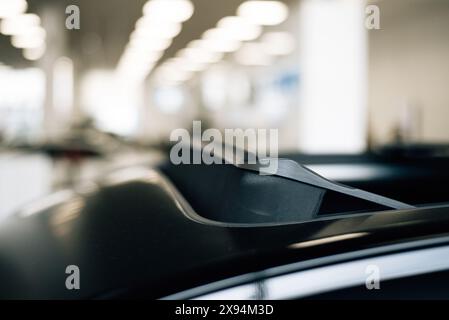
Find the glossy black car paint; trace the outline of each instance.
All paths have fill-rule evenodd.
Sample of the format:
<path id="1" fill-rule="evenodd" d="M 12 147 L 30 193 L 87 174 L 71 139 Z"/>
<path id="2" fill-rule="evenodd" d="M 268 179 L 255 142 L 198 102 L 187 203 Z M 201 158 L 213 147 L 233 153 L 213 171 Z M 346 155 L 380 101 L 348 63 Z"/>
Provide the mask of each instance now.
<path id="1" fill-rule="evenodd" d="M 388 211 L 322 219 L 317 221 L 284 225 L 242 227 L 205 225 L 191 219 L 176 194 L 160 172 L 152 169 L 137 168 L 118 173 L 67 197 L 59 203 L 46 208 L 24 211 L 3 221 L 0 228 L 0 298 L 63 299 L 98 298 L 157 298 L 222 279 L 289 263 L 350 251 L 425 238 L 442 236 L 449 233 L 449 207 L 425 208 L 401 211 Z M 293 249 L 290 245 L 306 241 L 359 232 L 362 236 L 301 249 Z M 81 290 L 68 290 L 64 284 L 67 276 L 65 272 L 67 265 L 76 265 L 80 268 Z"/>

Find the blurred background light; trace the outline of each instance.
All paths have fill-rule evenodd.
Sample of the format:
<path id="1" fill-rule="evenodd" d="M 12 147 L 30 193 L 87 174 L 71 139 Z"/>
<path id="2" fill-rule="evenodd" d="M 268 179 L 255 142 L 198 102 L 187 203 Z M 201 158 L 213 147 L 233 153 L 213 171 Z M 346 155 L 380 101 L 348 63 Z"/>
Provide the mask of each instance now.
<path id="1" fill-rule="evenodd" d="M 24 48 L 23 50 L 23 54 L 24 58 L 31 61 L 35 61 L 41 59 L 44 54 L 46 50 L 46 46 L 47 45 L 43 44 L 41 46 L 29 48 Z"/>
<path id="2" fill-rule="evenodd" d="M 264 52 L 264 46 L 260 43 L 255 42 L 251 43 L 247 43 L 242 46 L 235 54 L 236 61 L 242 65 L 257 66 L 266 66 L 270 65 L 273 61 L 271 56 Z"/>
<path id="3" fill-rule="evenodd" d="M 146 3 L 143 9 L 144 15 L 153 19 L 176 22 L 183 22 L 189 19 L 192 15 L 194 11 L 193 5 L 190 1 L 186 0 L 151 0 Z"/>
<path id="4" fill-rule="evenodd" d="M 16 16 L 12 16 L 2 20 L 0 28 L 2 34 L 7 35 L 16 35 L 25 33 L 31 28 L 36 27 L 40 25 L 40 17 L 35 14 L 29 13 L 21 14 Z"/>
<path id="5" fill-rule="evenodd" d="M 190 18 L 194 11 L 194 5 L 188 0 L 150 0 L 143 6 L 143 16 L 139 18 L 135 24 L 135 30 L 131 33 L 129 42 L 118 63 L 117 70 L 123 75 L 134 81 L 144 81 L 154 68 L 158 61 L 163 55 L 164 51 L 170 47 L 175 37 L 182 31 L 182 23 Z"/>
<path id="6" fill-rule="evenodd" d="M 295 41 L 294 36 L 287 32 L 270 32 L 263 35 L 261 42 L 263 47 L 263 51 L 271 55 L 289 55 L 294 51 L 295 47 Z"/>
<path id="7" fill-rule="evenodd" d="M 115 73 L 108 70 L 92 70 L 83 77 L 81 85 L 81 100 L 84 110 L 94 121 L 97 126 L 105 131 L 125 136 L 133 135 L 137 127 L 139 105 L 142 103 L 141 98 L 141 87 L 127 81 L 127 79 L 121 79 L 116 77 Z"/>
<path id="8" fill-rule="evenodd" d="M 259 37 L 263 29 L 258 25 L 252 23 L 241 17 L 235 16 L 228 16 L 230 17 L 225 17 L 220 20 L 217 25 L 218 28 L 225 30 L 229 38 L 242 41 L 246 41 L 253 40 Z"/>
<path id="9" fill-rule="evenodd" d="M 15 35 L 11 38 L 11 42 L 14 47 L 19 48 L 38 48 L 43 46 L 45 42 L 45 38 L 34 37 L 31 35 Z"/>
<path id="10" fill-rule="evenodd" d="M 129 43 L 129 48 L 137 50 L 145 50 L 146 52 L 157 51 L 162 51 L 166 49 L 172 44 L 172 40 L 170 39 L 156 38 L 151 38 L 150 40 L 143 38 L 137 36 L 133 34 Z"/>
<path id="11" fill-rule="evenodd" d="M 195 42 L 195 45 L 192 45 L 184 49 L 179 51 L 177 55 L 184 57 L 196 63 L 213 63 L 217 62 L 223 58 L 223 53 L 209 50 L 205 42 L 198 40 L 201 42 Z"/>
<path id="12" fill-rule="evenodd" d="M 28 6 L 26 1 L 24 0 L 0 0 L 0 18 L 7 18 L 24 13 L 27 9 Z"/>
<path id="13" fill-rule="evenodd" d="M 231 52 L 238 50 L 241 44 L 240 41 L 236 40 L 227 30 L 219 28 L 214 28 L 208 30 L 204 33 L 202 38 L 204 42 L 204 47 L 211 51 L 222 52 L 226 53 Z"/>
<path id="14" fill-rule="evenodd" d="M 180 112 L 185 103 L 186 98 L 185 97 L 185 92 L 179 86 L 173 85 L 165 85 L 159 87 L 154 91 L 153 96 L 153 101 L 155 106 L 162 112 L 166 114 L 175 114 Z"/>
<path id="15" fill-rule="evenodd" d="M 158 68 L 156 75 L 158 80 L 162 82 L 180 82 L 188 80 L 193 76 L 193 73 L 189 71 L 180 69 L 175 63 L 168 61 Z"/>
<path id="16" fill-rule="evenodd" d="M 44 29 L 40 27 L 31 27 L 25 32 L 18 34 L 13 35 L 11 39 L 12 45 L 17 48 L 36 48 L 43 47 L 45 43 L 46 33 Z"/>
<path id="17" fill-rule="evenodd" d="M 288 16 L 288 7 L 283 3 L 279 1 L 250 0 L 245 2 L 240 5 L 237 11 L 238 15 L 255 24 L 271 26 L 280 24 L 286 20 Z"/>
<path id="18" fill-rule="evenodd" d="M 175 65 L 177 65 L 175 66 L 181 70 L 189 72 L 199 72 L 204 70 L 207 66 L 207 64 L 202 63 L 198 63 L 188 59 L 179 57 L 175 57 L 168 60 L 166 63 L 170 63 Z"/>
<path id="19" fill-rule="evenodd" d="M 70 116 L 72 109 L 74 101 L 74 67 L 72 59 L 65 57 L 59 57 L 55 62 L 53 68 L 53 102 L 56 110 L 60 116 Z"/>
<path id="20" fill-rule="evenodd" d="M 152 19 L 144 16 L 139 19 L 136 24 L 136 28 L 134 32 L 135 36 L 143 37 L 150 41 L 152 37 L 158 38 L 173 38 L 177 36 L 180 32 L 182 28 L 181 23 L 177 22 L 170 22 Z"/>
<path id="21" fill-rule="evenodd" d="M 225 108 L 227 92 L 223 89 L 226 88 L 228 79 L 227 80 L 226 74 L 222 68 L 212 68 L 206 71 L 202 76 L 201 82 L 202 86 L 201 91 L 203 103 L 206 108 L 211 111 L 217 111 L 221 109 Z"/>

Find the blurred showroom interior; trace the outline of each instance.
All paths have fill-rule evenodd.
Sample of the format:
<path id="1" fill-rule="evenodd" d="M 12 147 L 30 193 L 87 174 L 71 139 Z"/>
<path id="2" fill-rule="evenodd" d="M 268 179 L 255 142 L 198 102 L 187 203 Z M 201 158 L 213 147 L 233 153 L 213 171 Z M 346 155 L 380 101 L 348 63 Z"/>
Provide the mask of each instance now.
<path id="1" fill-rule="evenodd" d="M 21 206 L 53 191 L 91 179 L 120 167 L 157 161 L 168 144 L 171 131 L 177 128 L 191 128 L 193 120 L 201 120 L 204 128 L 274 128 L 279 130 L 279 152 L 300 152 L 316 154 L 346 154 L 367 152 L 377 147 L 397 143 L 447 143 L 449 139 L 449 0 L 287 0 L 277 1 L 259 0 L 0 0 L 0 217 L 5 217 Z M 374 7 L 379 9 L 380 28 L 368 28 L 367 21 Z"/>

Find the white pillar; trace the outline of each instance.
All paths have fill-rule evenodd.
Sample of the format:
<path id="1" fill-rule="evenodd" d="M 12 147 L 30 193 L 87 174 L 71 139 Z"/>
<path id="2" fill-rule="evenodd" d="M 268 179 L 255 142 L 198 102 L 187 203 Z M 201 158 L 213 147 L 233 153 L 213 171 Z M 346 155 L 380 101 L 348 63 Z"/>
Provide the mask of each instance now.
<path id="1" fill-rule="evenodd" d="M 366 146 L 366 111 L 367 107 L 366 94 L 366 68 L 366 31 L 364 23 L 365 17 L 365 4 L 363 0 L 303 0 L 301 7 L 300 21 L 301 65 L 302 77 L 299 136 L 300 150 L 310 153 L 356 153 L 364 150 Z"/>
<path id="2" fill-rule="evenodd" d="M 63 130 L 67 129 L 67 119 L 62 119 L 58 111 L 58 106 L 54 104 L 59 102 L 57 93 L 55 102 L 55 91 L 61 84 L 55 85 L 54 81 L 58 80 L 58 76 L 55 77 L 55 63 L 60 57 L 64 56 L 66 49 L 66 36 L 64 8 L 59 6 L 45 6 L 39 13 L 42 20 L 42 25 L 47 32 L 46 43 L 46 53 L 40 61 L 38 66 L 45 72 L 46 78 L 46 90 L 44 108 L 44 116 L 43 131 L 45 139 L 52 139 L 58 136 Z M 65 82 L 65 87 L 68 85 Z"/>

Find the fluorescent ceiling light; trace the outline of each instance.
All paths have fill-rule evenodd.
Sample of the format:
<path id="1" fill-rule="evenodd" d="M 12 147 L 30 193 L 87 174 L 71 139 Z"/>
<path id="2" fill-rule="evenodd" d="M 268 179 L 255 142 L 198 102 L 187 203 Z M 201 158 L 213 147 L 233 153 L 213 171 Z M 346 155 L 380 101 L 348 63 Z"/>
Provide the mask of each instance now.
<path id="1" fill-rule="evenodd" d="M 232 37 L 228 31 L 220 28 L 213 28 L 204 32 L 203 36 L 203 40 L 225 41 L 236 41 Z"/>
<path id="2" fill-rule="evenodd" d="M 164 21 L 156 20 L 143 16 L 137 21 L 136 25 L 136 29 L 134 32 L 136 35 L 144 37 L 169 38 L 173 38 L 177 36 L 180 32 L 182 28 L 181 23 L 177 22 L 168 22 Z"/>
<path id="3" fill-rule="evenodd" d="M 139 82 L 144 80 L 149 72 L 151 72 L 154 67 L 154 64 L 150 64 L 145 66 L 137 65 L 133 64 L 135 65 L 128 65 L 124 67 L 120 64 L 118 70 L 118 74 L 122 77 L 125 77 L 127 80 Z"/>
<path id="4" fill-rule="evenodd" d="M 219 52 L 212 52 L 202 48 L 198 47 L 187 47 L 187 48 L 180 50 L 177 55 L 178 57 L 182 57 L 194 63 L 203 64 L 215 63 L 221 60 L 223 56 L 223 54 Z"/>
<path id="5" fill-rule="evenodd" d="M 135 64 L 131 67 L 128 67 L 127 70 L 134 73 L 139 74 L 137 73 L 142 73 L 146 74 L 154 68 L 155 64 L 154 63 L 150 63 L 145 65 Z"/>
<path id="6" fill-rule="evenodd" d="M 45 29 L 39 26 L 36 26 L 28 28 L 25 32 L 16 35 L 14 36 L 21 37 L 38 38 L 44 40 L 45 40 L 46 36 L 46 32 Z"/>
<path id="7" fill-rule="evenodd" d="M 152 70 L 167 48 L 172 44 L 173 38 L 179 34 L 182 28 L 182 22 L 186 21 L 192 16 L 194 9 L 193 4 L 188 0 L 150 0 L 144 6 L 143 11 L 144 15 L 135 23 L 135 29 L 131 35 L 130 40 L 125 50 L 120 59 L 117 67 L 120 74 L 127 73 L 135 80 L 140 81 L 144 80 Z"/>
<path id="8" fill-rule="evenodd" d="M 151 67 L 149 66 L 153 66 L 156 64 L 157 60 L 149 60 L 151 59 L 145 60 L 141 59 L 132 57 L 133 56 L 123 56 L 119 62 L 119 68 L 124 69 L 130 70 L 135 69 L 143 69 Z"/>
<path id="9" fill-rule="evenodd" d="M 241 43 L 237 41 L 226 41 L 210 39 L 205 40 L 205 48 L 211 51 L 227 53 L 237 51 L 240 47 Z"/>
<path id="10" fill-rule="evenodd" d="M 158 80 L 168 82 L 181 82 L 189 80 L 193 75 L 193 73 L 188 71 L 180 70 L 173 64 L 163 64 L 157 71 L 157 72 L 156 76 Z"/>
<path id="11" fill-rule="evenodd" d="M 199 72 L 205 70 L 207 66 L 207 64 L 197 63 L 190 61 L 184 61 L 184 62 L 181 66 L 182 69 L 189 72 Z"/>
<path id="12" fill-rule="evenodd" d="M 183 81 L 190 78 L 193 74 L 194 73 L 186 71 L 179 68 L 179 64 L 181 61 L 175 58 L 176 59 L 170 59 L 168 60 L 159 67 L 157 71 L 159 75 L 162 75 L 175 81 Z"/>
<path id="13" fill-rule="evenodd" d="M 13 36 L 11 39 L 11 43 L 14 47 L 19 48 L 36 48 L 41 46 L 45 43 L 42 39 L 38 38 L 34 38 L 18 36 Z"/>
<path id="14" fill-rule="evenodd" d="M 28 6 L 26 1 L 24 0 L 0 0 L 0 18 L 7 18 L 18 15 L 24 13 L 27 9 Z"/>
<path id="15" fill-rule="evenodd" d="M 198 72 L 203 70 L 208 66 L 206 65 L 208 64 L 195 62 L 189 59 L 184 58 L 180 57 L 177 57 L 167 60 L 166 64 L 170 64 L 169 65 L 180 69 L 184 71 L 191 72 Z"/>
<path id="16" fill-rule="evenodd" d="M 155 62 L 159 60 L 163 54 L 163 52 L 161 51 L 156 51 L 146 52 L 134 50 L 130 49 L 131 50 L 126 50 L 125 54 L 123 55 L 123 59 L 126 60 L 136 62 Z"/>
<path id="17" fill-rule="evenodd" d="M 44 29 L 40 27 L 34 27 L 29 29 L 26 33 L 17 34 L 12 36 L 11 41 L 12 45 L 17 48 L 36 48 L 41 46 L 45 44 L 46 33 Z"/>
<path id="18" fill-rule="evenodd" d="M 229 38 L 242 41 L 248 41 L 253 40 L 259 37 L 261 33 L 262 29 L 260 26 L 250 22 L 242 17 L 235 16 L 223 17 L 218 23 L 217 27 L 224 30 Z"/>
<path id="19" fill-rule="evenodd" d="M 288 16 L 288 7 L 284 3 L 277 1 L 250 0 L 249 0 L 241 4 L 238 9 L 238 15 L 242 17 L 255 24 L 264 25 L 277 25 L 285 21 Z"/>
<path id="20" fill-rule="evenodd" d="M 1 21 L 1 32 L 5 35 L 15 35 L 25 33 L 32 27 L 36 27 L 40 25 L 40 17 L 35 14 L 23 14 L 14 16 Z"/>
<path id="21" fill-rule="evenodd" d="M 190 42 L 189 43 L 187 46 L 189 48 L 198 48 L 202 49 L 204 46 L 204 42 L 205 41 L 197 39 L 199 40 L 194 40 Z"/>
<path id="22" fill-rule="evenodd" d="M 182 67 L 183 63 L 183 59 L 179 58 L 171 58 L 167 60 L 163 63 L 162 70 L 167 70 L 169 69 L 171 71 L 180 70 L 182 73 L 183 71 Z"/>
<path id="23" fill-rule="evenodd" d="M 143 11 L 144 15 L 153 19 L 157 20 L 177 22 L 183 22 L 189 19 L 192 15 L 194 11 L 193 4 L 188 0 L 149 0 L 144 6 Z"/>
<path id="24" fill-rule="evenodd" d="M 132 50 L 139 50 L 145 52 L 158 51 L 162 51 L 166 49 L 171 45 L 172 41 L 171 39 L 157 39 L 159 38 L 146 39 L 138 37 L 132 37 L 127 48 L 131 49 Z"/>
<path id="25" fill-rule="evenodd" d="M 254 42 L 252 43 L 247 43 L 242 46 L 239 51 L 235 52 L 235 58 L 237 62 L 243 65 L 256 66 L 266 66 L 272 63 L 272 57 L 264 53 L 264 49 L 262 44 Z"/>
<path id="26" fill-rule="evenodd" d="M 33 48 L 24 48 L 23 51 L 23 55 L 25 59 L 33 61 L 40 59 L 44 54 L 46 50 L 46 48 L 45 44 L 41 45 L 41 46 Z"/>
<path id="27" fill-rule="evenodd" d="M 161 39 L 172 39 L 177 36 L 180 32 L 181 28 L 177 26 L 173 27 L 175 28 L 165 28 L 157 29 L 159 28 L 151 29 L 145 29 L 141 28 L 137 29 L 132 33 L 132 37 L 135 38 L 140 38 L 144 40 Z"/>
<path id="28" fill-rule="evenodd" d="M 265 52 L 272 55 L 287 55 L 293 52 L 295 47 L 295 39 L 290 33 L 286 32 L 269 32 L 264 35 L 261 40 L 262 45 Z"/>
<path id="29" fill-rule="evenodd" d="M 214 28 L 206 31 L 203 35 L 203 44 L 204 48 L 211 51 L 222 52 L 233 52 L 239 49 L 240 45 L 241 45 L 240 41 L 233 39 L 230 35 L 225 29 L 218 28 Z"/>
<path id="30" fill-rule="evenodd" d="M 17 48 L 36 48 L 42 46 L 44 43 L 43 39 L 37 38 L 18 36 L 12 36 L 11 41 L 12 45 Z"/>

